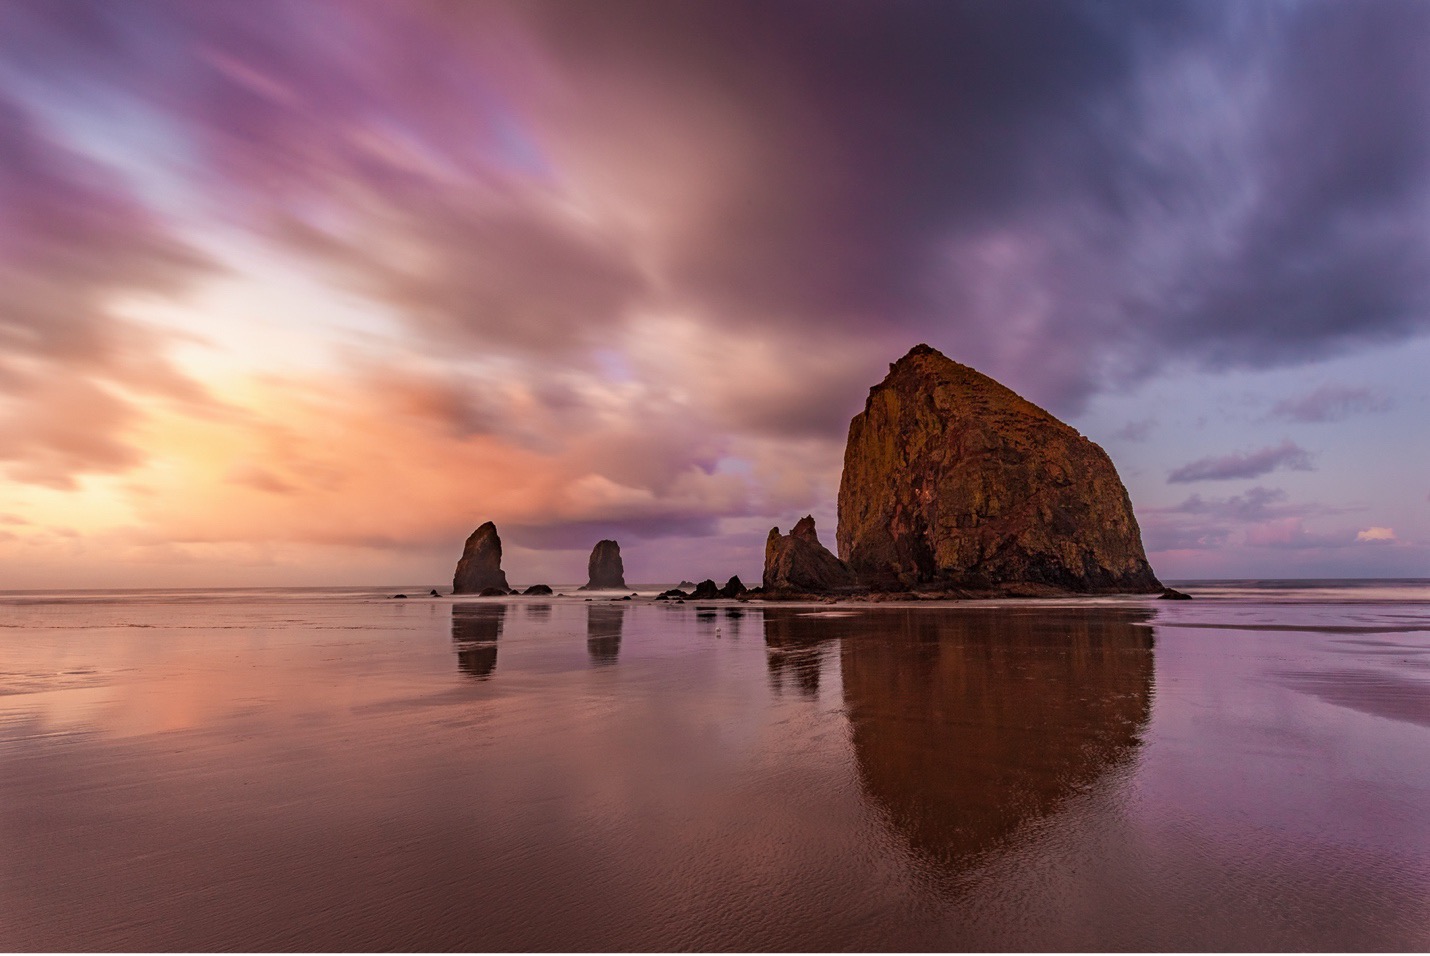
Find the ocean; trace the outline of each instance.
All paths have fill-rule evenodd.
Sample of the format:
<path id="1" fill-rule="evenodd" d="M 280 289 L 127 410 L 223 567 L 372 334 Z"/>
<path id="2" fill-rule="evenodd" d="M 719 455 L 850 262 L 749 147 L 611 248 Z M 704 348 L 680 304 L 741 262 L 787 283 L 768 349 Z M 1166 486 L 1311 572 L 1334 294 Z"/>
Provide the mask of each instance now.
<path id="1" fill-rule="evenodd" d="M 431 584 L 390 588 L 0 592 L 0 950 L 1430 950 L 1430 581 L 1173 582 L 1196 599 L 869 604 L 654 603 L 655 589 L 546 598 L 424 598 Z"/>

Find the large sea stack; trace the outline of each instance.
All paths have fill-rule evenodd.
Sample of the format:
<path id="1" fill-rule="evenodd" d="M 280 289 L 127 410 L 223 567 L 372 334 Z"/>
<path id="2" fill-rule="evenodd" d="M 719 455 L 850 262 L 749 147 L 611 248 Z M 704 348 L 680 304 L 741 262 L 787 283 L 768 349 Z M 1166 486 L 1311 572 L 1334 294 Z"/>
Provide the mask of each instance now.
<path id="1" fill-rule="evenodd" d="M 594 547 L 588 562 L 588 583 L 580 590 L 617 589 L 623 590 L 627 588 L 623 574 L 623 563 L 621 558 L 619 544 L 614 540 L 600 540 Z"/>
<path id="2" fill-rule="evenodd" d="M 502 545 L 494 523 L 489 521 L 476 529 L 465 543 L 463 554 L 456 567 L 453 583 L 453 594 L 478 594 L 487 589 L 498 589 L 505 593 L 510 590 L 505 574 L 501 568 Z"/>
<path id="3" fill-rule="evenodd" d="M 817 538 L 814 519 L 807 515 L 795 524 L 788 535 L 780 535 L 778 527 L 772 528 L 766 543 L 763 587 L 766 592 L 821 593 L 854 589 L 857 585 L 854 574 L 849 567 L 823 546 Z"/>
<path id="4" fill-rule="evenodd" d="M 879 590 L 993 588 L 1014 584 L 1034 584 L 1081 592 L 1155 592 L 1163 590 L 1147 561 L 1128 494 L 1105 451 L 1072 428 L 992 379 L 921 344 L 891 366 L 886 380 L 871 389 L 864 411 L 851 421 L 838 500 L 837 551 L 864 583 Z"/>

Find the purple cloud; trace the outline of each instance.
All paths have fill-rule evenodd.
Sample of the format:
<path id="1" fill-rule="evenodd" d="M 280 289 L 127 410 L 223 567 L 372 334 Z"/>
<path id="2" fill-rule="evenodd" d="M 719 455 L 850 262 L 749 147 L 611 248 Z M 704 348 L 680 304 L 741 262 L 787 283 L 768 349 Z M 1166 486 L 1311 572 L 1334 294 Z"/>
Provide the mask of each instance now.
<path id="1" fill-rule="evenodd" d="M 1430 164 L 1430 6 L 1415 3 L 1299 4 L 1244 14 L 1236 3 L 1025 3 L 850 4 L 820 10 L 798 2 L 444 4 L 254 0 L 243 3 L 8 3 L 0 50 L 12 111 L 0 123 L 0 387 L 21 412 L 0 423 L 0 462 L 16 477 L 62 485 L 84 470 L 119 471 L 134 464 L 135 392 L 196 401 L 200 390 L 165 362 L 163 340 L 106 312 L 116 297 L 173 295 L 207 268 L 123 179 L 49 133 L 36 116 L 125 100 L 155 120 L 124 138 L 206 203 L 200 213 L 395 317 L 405 349 L 431 364 L 412 374 L 389 358 L 344 369 L 390 398 L 389 414 L 457 440 L 492 434 L 535 448 L 586 429 L 591 472 L 651 495 L 630 515 L 602 505 L 571 520 L 715 523 L 756 506 L 736 497 L 672 501 L 675 475 L 711 472 L 735 440 L 780 440 L 834 475 L 848 418 L 885 363 L 923 339 L 1065 415 L 1099 391 L 1140 381 L 1171 364 L 1266 368 L 1423 334 L 1430 324 Z M 1308 452 L 1291 444 L 1192 462 L 1171 473 L 1172 482 L 1242 478 L 1311 466 Z M 1218 527 L 1290 506 L 1251 491 L 1237 500 L 1189 499 L 1183 516 L 1209 526 L 1170 540 L 1222 542 Z M 784 504 L 823 493 L 782 450 L 757 483 Z M 1370 409 L 1345 393 L 1276 412 L 1294 422 Z M 615 351 L 640 374 L 608 374 L 600 356 Z M 232 480 L 279 490 L 264 474 L 240 472 Z M 1119 438 L 1145 439 L 1151 420 L 1127 424 Z M 45 417 L 43 408 L 88 408 L 89 416 Z"/>
<path id="2" fill-rule="evenodd" d="M 1205 499 L 1195 493 L 1175 507 L 1161 510 L 1170 513 L 1213 516 L 1241 521 L 1259 521 L 1282 517 L 1289 513 L 1305 513 L 1305 508 L 1284 506 L 1287 496 L 1284 490 L 1257 486 L 1242 494 L 1223 499 Z"/>
<path id="3" fill-rule="evenodd" d="M 123 471 L 142 459 L 128 437 L 140 416 L 132 396 L 155 396 L 200 407 L 210 403 L 202 386 L 183 375 L 164 355 L 165 339 L 154 330 L 114 314 L 113 303 L 122 296 L 172 296 L 210 268 L 206 259 L 175 238 L 165 222 L 140 202 L 111 171 L 63 144 L 26 110 L 0 93 L 0 266 L 0 399 L 0 467 L 15 480 L 69 489 L 79 474 Z"/>
<path id="4" fill-rule="evenodd" d="M 1430 7 L 1409 3 L 1298 5 L 1244 18 L 1233 3 L 1123 4 L 1115 15 L 1084 3 L 857 5 L 815 13 L 800 3 L 425 5 L 356 3 L 124 4 L 74 2 L 19 6 L 0 52 L 29 73 L 135 97 L 171 115 L 199 185 L 231 214 L 324 266 L 346 286 L 394 305 L 414 333 L 444 355 L 523 351 L 578 365 L 643 312 L 691 314 L 721 334 L 929 341 L 1065 414 L 1100 389 L 1145 378 L 1172 360 L 1218 367 L 1280 365 L 1420 333 L 1430 312 L 1430 132 L 1418 120 L 1430 105 Z M 796 398 L 775 416 L 836 435 L 839 423 L 808 414 Z"/>
<path id="5" fill-rule="evenodd" d="M 1208 480 L 1250 479 L 1281 469 L 1312 471 L 1311 454 L 1288 439 L 1277 446 L 1265 448 L 1252 452 L 1202 458 L 1175 469 L 1168 476 L 1168 483 L 1179 483 Z"/>
<path id="6" fill-rule="evenodd" d="M 1305 395 L 1280 401 L 1271 410 L 1270 417 L 1305 423 L 1315 423 L 1337 421 L 1353 414 L 1383 411 L 1389 407 L 1389 400 L 1366 388 L 1353 388 L 1326 384 Z"/>
<path id="7" fill-rule="evenodd" d="M 1248 530 L 1245 539 L 1246 544 L 1256 547 L 1293 550 L 1339 548 L 1357 545 L 1357 532 L 1353 529 L 1342 529 L 1330 532 L 1317 532 L 1306 530 L 1301 518 L 1284 518 L 1258 525 Z"/>
<path id="8" fill-rule="evenodd" d="M 1129 422 L 1116 432 L 1113 436 L 1129 441 L 1142 442 L 1147 440 L 1158 423 L 1153 417 Z"/>

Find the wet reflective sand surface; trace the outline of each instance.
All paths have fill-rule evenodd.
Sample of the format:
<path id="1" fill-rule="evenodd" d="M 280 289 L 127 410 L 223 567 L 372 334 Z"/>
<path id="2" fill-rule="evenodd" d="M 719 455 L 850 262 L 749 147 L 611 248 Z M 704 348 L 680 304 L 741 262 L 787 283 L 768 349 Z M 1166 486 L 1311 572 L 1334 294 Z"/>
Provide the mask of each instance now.
<path id="1" fill-rule="evenodd" d="M 1193 602 L 1111 601 L 1075 606 L 770 607 L 544 599 L 387 601 L 358 591 L 0 596 L 0 949 L 814 949 L 1430 949 L 1430 607 L 1424 587 L 1372 595 L 1222 591 Z"/>

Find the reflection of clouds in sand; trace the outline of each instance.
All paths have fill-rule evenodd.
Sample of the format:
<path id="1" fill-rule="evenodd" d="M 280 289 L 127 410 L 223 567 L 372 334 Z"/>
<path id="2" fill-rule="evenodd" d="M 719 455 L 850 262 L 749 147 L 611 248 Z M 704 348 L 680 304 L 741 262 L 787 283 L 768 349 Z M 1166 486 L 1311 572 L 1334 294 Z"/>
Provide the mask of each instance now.
<path id="1" fill-rule="evenodd" d="M 425 626 L 432 608 L 411 602 L 287 598 L 271 601 L 220 593 L 96 595 L 28 607 L 8 605 L 4 610 L 16 626 L 7 630 L 0 681 L 0 738 L 14 738 L 10 728 L 24 726 L 23 734 L 91 733 L 113 738 L 202 729 L 226 723 L 253 731 L 373 702 L 406 685 L 410 667 L 403 664 L 412 632 Z"/>

